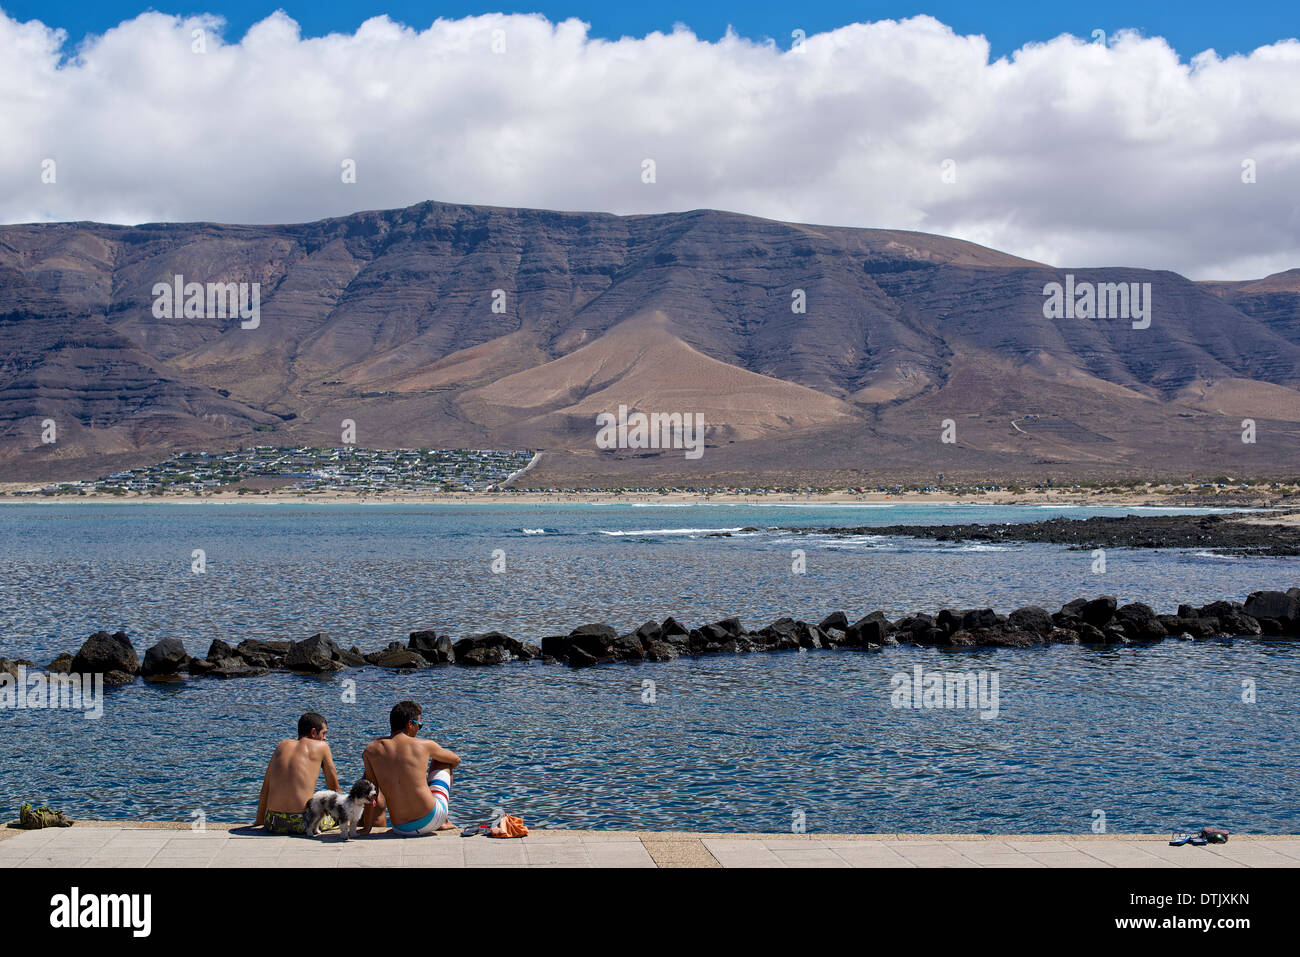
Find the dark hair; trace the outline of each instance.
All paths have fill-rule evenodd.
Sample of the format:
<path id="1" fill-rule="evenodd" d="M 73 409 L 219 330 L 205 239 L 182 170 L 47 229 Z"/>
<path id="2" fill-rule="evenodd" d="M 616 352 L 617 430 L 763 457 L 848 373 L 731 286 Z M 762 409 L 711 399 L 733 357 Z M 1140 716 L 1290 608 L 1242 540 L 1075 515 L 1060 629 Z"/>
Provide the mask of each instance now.
<path id="1" fill-rule="evenodd" d="M 327 723 L 324 717 L 318 713 L 314 712 L 308 712 L 299 717 L 297 728 L 298 738 L 307 738 L 312 730 L 323 730 Z"/>
<path id="2" fill-rule="evenodd" d="M 417 721 L 422 713 L 422 708 L 417 702 L 405 700 L 397 703 L 390 712 L 390 728 L 393 735 L 403 732 L 409 722 Z"/>

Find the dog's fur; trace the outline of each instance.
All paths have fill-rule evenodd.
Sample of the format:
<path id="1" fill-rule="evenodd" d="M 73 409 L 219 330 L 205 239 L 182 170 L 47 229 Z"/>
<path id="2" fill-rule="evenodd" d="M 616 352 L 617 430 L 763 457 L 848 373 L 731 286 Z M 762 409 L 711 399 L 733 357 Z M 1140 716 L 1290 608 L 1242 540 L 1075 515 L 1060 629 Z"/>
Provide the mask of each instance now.
<path id="1" fill-rule="evenodd" d="M 376 786 L 368 780 L 362 779 L 356 782 L 347 796 L 332 790 L 322 790 L 315 793 L 305 806 L 305 834 L 310 837 L 318 835 L 322 818 L 327 814 L 338 822 L 341 839 L 347 841 L 350 836 L 357 836 L 358 823 L 367 805 L 375 803 L 378 793 Z"/>

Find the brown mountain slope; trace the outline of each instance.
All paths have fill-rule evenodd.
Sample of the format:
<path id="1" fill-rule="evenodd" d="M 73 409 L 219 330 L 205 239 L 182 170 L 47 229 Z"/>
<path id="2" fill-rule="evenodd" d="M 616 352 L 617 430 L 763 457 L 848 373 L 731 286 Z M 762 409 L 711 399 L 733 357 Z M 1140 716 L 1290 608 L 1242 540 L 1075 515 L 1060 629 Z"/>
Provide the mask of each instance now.
<path id="1" fill-rule="evenodd" d="M 711 444 L 776 436 L 782 433 L 844 425 L 855 420 L 855 410 L 847 403 L 804 386 L 753 373 L 709 357 L 683 342 L 673 331 L 668 316 L 657 312 L 629 319 L 560 358 L 465 392 L 457 401 L 466 418 L 489 429 L 524 435 L 552 433 L 572 438 L 576 445 L 595 438 L 597 414 L 624 406 L 632 410 L 702 414 Z"/>
<path id="2" fill-rule="evenodd" d="M 1199 284 L 1242 313 L 1260 321 L 1266 327 L 1291 341 L 1300 341 L 1300 267 L 1268 276 L 1259 280 L 1235 282 L 1206 282 Z"/>
<path id="3" fill-rule="evenodd" d="M 743 479 L 957 475 L 1024 480 L 1061 475 L 1212 471 L 1300 473 L 1300 270 L 1249 283 L 1193 283 L 1176 274 L 1123 267 L 1069 270 L 1079 282 L 1150 283 L 1153 307 L 1149 329 L 1122 319 L 1054 319 L 1043 316 L 1044 284 L 1064 281 L 1065 272 L 958 240 L 919 233 L 782 223 L 714 211 L 632 217 L 424 203 L 412 207 L 287 226 L 65 224 L 0 227 L 0 476 L 22 478 L 101 473 L 106 459 L 150 461 L 177 447 L 227 448 L 240 442 L 338 444 L 342 419 L 355 420 L 361 444 L 511 446 L 549 450 L 536 478 L 569 482 Z M 708 426 L 705 458 L 596 450 L 594 416 L 621 404 L 645 411 L 700 412 Z M 256 329 L 222 318 L 161 319 L 153 312 L 153 287 L 178 275 L 202 283 L 259 283 L 261 312 Z M 1242 418 L 1257 420 L 1258 443 L 1240 442 Z M 57 420 L 59 442 L 41 444 L 41 422 Z M 957 424 L 957 443 L 938 441 L 945 418 Z"/>

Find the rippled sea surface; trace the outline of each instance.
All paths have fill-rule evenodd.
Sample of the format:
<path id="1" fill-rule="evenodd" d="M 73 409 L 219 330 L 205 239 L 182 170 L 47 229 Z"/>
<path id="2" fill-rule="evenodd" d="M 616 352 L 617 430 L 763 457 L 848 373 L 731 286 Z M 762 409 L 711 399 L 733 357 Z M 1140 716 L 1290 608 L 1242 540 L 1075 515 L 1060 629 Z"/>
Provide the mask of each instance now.
<path id="1" fill-rule="evenodd" d="M 433 669 L 405 676 L 370 668 L 317 679 L 291 675 L 110 690 L 99 721 L 66 711 L 0 710 L 0 813 L 37 798 L 83 817 L 251 820 L 266 759 L 304 709 L 325 713 L 341 778 L 359 777 L 361 747 L 386 729 L 387 708 L 404 696 L 426 704 L 425 730 L 465 758 L 454 792 L 453 818 L 480 821 L 498 806 L 542 826 L 786 830 L 801 812 L 810 831 L 1083 831 L 1101 810 L 1111 831 L 1156 831 L 1205 826 L 1292 833 L 1300 830 L 1299 645 L 1291 641 L 1168 641 L 1152 647 L 1107 650 L 1076 647 L 948 653 L 927 649 L 784 653 L 609 666 L 583 671 L 528 663 L 483 670 Z M 1043 545 L 992 547 L 877 537 L 792 536 L 776 527 L 1017 520 L 1124 513 L 1120 510 L 977 506 L 805 507 L 702 506 L 285 506 L 196 504 L 0 506 L 0 654 L 46 662 L 99 629 L 126 629 L 140 649 L 171 635 L 201 655 L 212 638 L 301 637 L 320 631 L 365 651 L 423 627 L 459 634 L 495 628 L 530 641 L 597 620 L 625 629 L 671 614 L 690 625 L 735 614 L 753 628 L 785 614 L 816 621 L 831 611 L 902 613 L 946 607 L 1045 605 L 1105 592 L 1165 609 L 1300 584 L 1300 565 L 1288 558 L 1229 559 L 1187 551 L 1108 551 L 1105 575 L 1094 574 L 1090 553 Z M 984 720 L 976 710 L 894 708 L 891 677 L 926 670 L 986 672 L 998 679 L 998 716 Z M 794 549 L 806 553 L 806 574 L 793 574 Z M 192 571 L 196 548 L 205 554 L 205 574 Z M 346 680 L 355 681 L 355 703 L 343 702 Z"/>

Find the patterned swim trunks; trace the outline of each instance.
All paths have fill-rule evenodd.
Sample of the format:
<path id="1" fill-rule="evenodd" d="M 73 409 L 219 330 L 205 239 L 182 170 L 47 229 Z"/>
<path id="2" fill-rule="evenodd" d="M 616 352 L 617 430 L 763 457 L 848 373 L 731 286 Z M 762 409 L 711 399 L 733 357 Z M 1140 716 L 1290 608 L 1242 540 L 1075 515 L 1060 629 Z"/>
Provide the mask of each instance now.
<path id="1" fill-rule="evenodd" d="M 267 811 L 265 818 L 265 831 L 270 834 L 290 834 L 301 835 L 305 833 L 305 815 L 301 812 L 291 812 Z M 322 819 L 320 830 L 325 831 L 337 830 L 339 825 L 332 817 L 325 815 Z"/>

